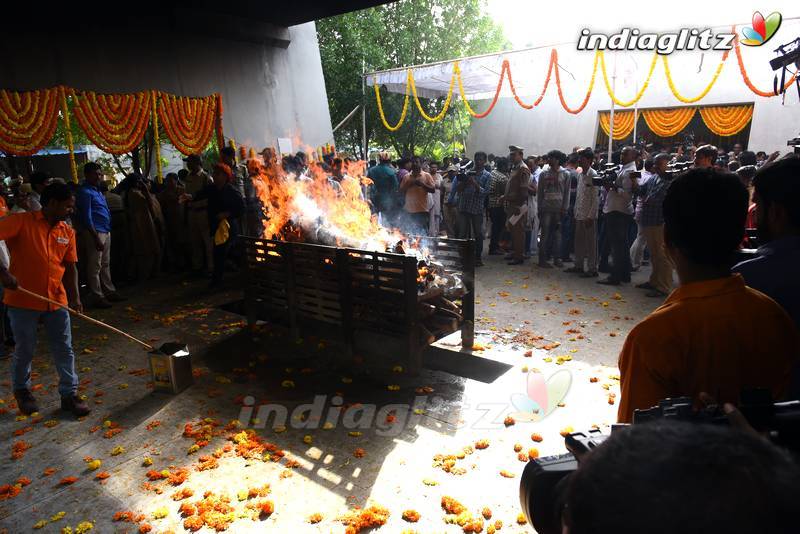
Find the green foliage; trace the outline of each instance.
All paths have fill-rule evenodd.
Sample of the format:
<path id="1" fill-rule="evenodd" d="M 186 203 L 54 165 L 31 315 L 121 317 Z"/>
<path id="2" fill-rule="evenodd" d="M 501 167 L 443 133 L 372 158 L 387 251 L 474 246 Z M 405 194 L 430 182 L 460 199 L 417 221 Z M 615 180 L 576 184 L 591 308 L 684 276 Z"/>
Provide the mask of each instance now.
<path id="1" fill-rule="evenodd" d="M 509 47 L 499 25 L 483 12 L 486 0 L 401 0 L 388 4 L 317 21 L 317 31 L 331 116 L 335 125 L 362 101 L 362 65 L 368 72 L 499 51 Z M 429 123 L 420 116 L 412 100 L 405 124 L 396 132 L 390 132 L 383 127 L 379 117 L 372 87 L 367 87 L 366 99 L 367 119 L 366 129 L 370 147 L 392 148 L 398 154 L 420 154 L 438 158 L 460 148 L 470 120 L 461 103 L 454 101 L 445 119 L 437 123 Z M 336 132 L 337 147 L 361 156 L 361 121 L 359 115 Z M 382 98 L 388 122 L 394 124 L 400 118 L 404 95 L 383 93 Z M 435 115 L 442 109 L 444 98 L 421 100 L 429 115 Z"/>

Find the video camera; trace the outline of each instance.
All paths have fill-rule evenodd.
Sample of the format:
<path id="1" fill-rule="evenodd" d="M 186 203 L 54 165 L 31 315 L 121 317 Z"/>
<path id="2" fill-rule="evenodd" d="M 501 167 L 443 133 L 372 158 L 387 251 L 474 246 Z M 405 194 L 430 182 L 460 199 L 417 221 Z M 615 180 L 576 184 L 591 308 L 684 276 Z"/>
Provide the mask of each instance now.
<path id="1" fill-rule="evenodd" d="M 520 483 L 520 502 L 524 514 L 539 534 L 558 534 L 562 533 L 561 520 L 569 477 L 578 467 L 578 458 L 599 446 L 608 437 L 599 430 L 594 429 L 587 432 L 575 432 L 566 436 L 565 445 L 569 453 L 560 455 L 538 458 L 528 463 L 523 472 Z M 796 400 L 786 402 L 774 403 L 769 391 L 764 389 L 743 390 L 740 400 L 739 410 L 755 430 L 768 435 L 772 442 L 787 449 L 795 454 L 800 454 L 800 401 Z M 661 400 L 658 405 L 649 409 L 634 410 L 633 424 L 640 424 L 663 419 L 703 424 L 729 424 L 729 420 L 718 405 L 712 405 L 700 410 L 694 410 L 691 399 L 687 397 Z M 610 430 L 612 434 L 628 425 L 615 423 Z"/>
<path id="2" fill-rule="evenodd" d="M 598 176 L 592 178 L 592 185 L 599 187 L 612 186 L 616 181 L 618 177 L 618 165 L 614 163 L 610 162 L 605 164 L 603 169 L 598 172 Z"/>

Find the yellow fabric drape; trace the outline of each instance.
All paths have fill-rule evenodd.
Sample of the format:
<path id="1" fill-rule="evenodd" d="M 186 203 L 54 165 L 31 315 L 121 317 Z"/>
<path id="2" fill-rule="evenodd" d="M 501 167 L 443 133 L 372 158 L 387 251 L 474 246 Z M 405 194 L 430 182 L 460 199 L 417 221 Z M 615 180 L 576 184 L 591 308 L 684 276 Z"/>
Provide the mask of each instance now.
<path id="1" fill-rule="evenodd" d="M 696 107 L 678 107 L 679 108 L 642 110 L 641 113 L 647 125 L 653 133 L 661 137 L 671 137 L 678 134 L 687 126 L 694 116 L 696 111 Z"/>
<path id="2" fill-rule="evenodd" d="M 752 119 L 753 109 L 753 105 L 742 105 L 738 106 L 715 106 L 701 107 L 699 111 L 702 118 L 707 127 L 715 134 L 721 136 L 731 136 L 736 134 L 743 130 Z"/>
<path id="3" fill-rule="evenodd" d="M 634 115 L 634 111 L 615 111 L 614 118 L 614 125 L 613 140 L 622 140 L 632 133 L 635 124 Z M 600 125 L 605 134 L 609 135 L 610 112 L 600 112 L 599 117 Z"/>

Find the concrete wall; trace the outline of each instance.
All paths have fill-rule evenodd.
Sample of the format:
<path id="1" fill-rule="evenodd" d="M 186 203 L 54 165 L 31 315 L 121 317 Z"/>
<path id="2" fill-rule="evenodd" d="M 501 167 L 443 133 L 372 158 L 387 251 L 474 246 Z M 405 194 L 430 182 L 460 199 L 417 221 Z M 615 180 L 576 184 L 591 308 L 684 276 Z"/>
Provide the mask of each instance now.
<path id="1" fill-rule="evenodd" d="M 504 155 L 510 143 L 525 146 L 529 153 L 542 153 L 555 148 L 568 152 L 575 146 L 594 146 L 598 124 L 598 111 L 610 109 L 611 103 L 599 69 L 592 95 L 586 108 L 577 115 L 567 113 L 560 104 L 553 79 L 542 104 L 531 110 L 522 109 L 512 98 L 502 98 L 487 119 L 473 120 L 467 143 L 469 153 L 478 149 Z M 800 104 L 796 87 L 790 87 L 783 106 L 780 97 L 767 98 L 756 96 L 742 81 L 735 54 L 732 50 L 716 84 L 702 100 L 693 105 L 755 103 L 748 147 L 753 150 L 787 151 L 786 140 L 800 135 Z M 696 97 L 708 85 L 720 61 L 721 52 L 697 52 L 676 53 L 669 56 L 670 70 L 679 92 L 686 97 Z M 592 66 L 593 52 L 578 52 L 572 47 L 558 47 L 565 101 L 573 108 L 578 106 L 586 93 Z M 620 53 L 606 52 L 608 76 L 613 74 L 615 54 L 617 58 L 616 95 L 626 101 L 632 98 L 647 75 L 653 52 Z M 767 62 L 774 57 L 772 48 L 800 34 L 799 21 L 787 21 L 772 41 L 759 48 L 743 47 L 743 58 L 750 78 L 759 89 L 772 91 L 773 75 Z M 685 106 L 670 92 L 660 59 L 648 88 L 638 104 L 638 108 Z M 530 67 L 535 86 L 541 91 L 549 56 L 548 48 L 540 51 Z M 479 111 L 487 108 L 484 101 L 473 106 Z M 534 101 L 537 95 L 522 97 L 526 103 Z"/>
<path id="2" fill-rule="evenodd" d="M 288 28 L 288 47 L 210 37 L 207 32 L 166 31 L 142 34 L 131 32 L 76 32 L 68 34 L 21 34 L 0 40 L 0 87 L 21 90 L 64 84 L 75 88 L 105 92 L 125 92 L 156 89 L 187 96 L 204 96 L 218 91 L 223 95 L 225 135 L 250 146 L 262 147 L 275 144 L 278 137 L 293 137 L 312 147 L 333 141 L 331 124 L 314 22 Z"/>

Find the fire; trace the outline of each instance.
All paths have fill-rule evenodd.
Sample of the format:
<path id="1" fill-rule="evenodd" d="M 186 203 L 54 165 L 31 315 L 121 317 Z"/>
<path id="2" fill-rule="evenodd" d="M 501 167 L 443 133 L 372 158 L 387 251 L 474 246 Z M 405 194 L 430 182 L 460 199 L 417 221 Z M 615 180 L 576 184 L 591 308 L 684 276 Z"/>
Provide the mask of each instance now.
<path id="1" fill-rule="evenodd" d="M 261 202 L 266 219 L 263 237 L 294 241 L 310 241 L 324 244 L 382 251 L 390 250 L 400 241 L 405 240 L 405 236 L 397 230 L 388 229 L 381 225 L 371 211 L 369 202 L 364 198 L 363 187 L 372 183 L 365 175 L 365 162 L 344 162 L 335 185 L 329 177 L 338 171 L 328 172 L 317 161 L 309 161 L 308 173 L 299 176 L 282 168 L 277 159 L 268 155 L 265 162 L 254 159 L 248 162 L 249 169 L 257 195 Z"/>

